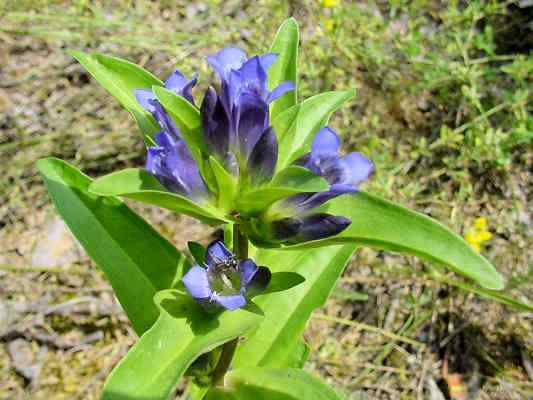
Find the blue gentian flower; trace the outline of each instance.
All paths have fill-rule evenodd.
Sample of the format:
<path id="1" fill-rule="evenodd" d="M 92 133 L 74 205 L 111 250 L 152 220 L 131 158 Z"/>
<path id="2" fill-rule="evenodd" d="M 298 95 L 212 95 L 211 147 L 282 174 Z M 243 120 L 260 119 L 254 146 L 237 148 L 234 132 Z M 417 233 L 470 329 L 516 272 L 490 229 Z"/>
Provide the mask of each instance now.
<path id="1" fill-rule="evenodd" d="M 173 134 L 171 131 L 163 130 L 155 136 L 157 146 L 148 148 L 147 160 L 145 168 L 159 179 L 162 185 L 168 190 L 190 198 L 196 201 L 202 201 L 208 197 L 208 191 L 204 182 L 201 176 L 197 165 L 185 143 L 179 136 L 179 132 L 176 127 L 177 134 Z"/>
<path id="2" fill-rule="evenodd" d="M 160 103 L 151 89 L 136 89 L 134 93 L 139 104 L 146 110 L 152 113 L 162 130 L 154 136 L 157 146 L 149 147 L 145 168 L 159 179 L 162 185 L 168 190 L 190 198 L 196 201 L 201 201 L 207 198 L 208 192 L 197 165 L 185 143 L 177 126 Z M 165 87 L 186 99 L 193 104 L 192 89 L 197 83 L 196 73 L 191 80 L 187 79 L 179 70 L 175 70 L 165 81 Z"/>
<path id="3" fill-rule="evenodd" d="M 311 213 L 313 209 L 340 195 L 357 192 L 360 184 L 366 180 L 373 172 L 373 163 L 361 153 L 353 152 L 341 157 L 339 151 L 341 142 L 337 134 L 330 127 L 324 127 L 316 134 L 311 147 L 311 152 L 298 159 L 295 164 L 305 167 L 326 179 L 330 185 L 329 190 L 322 192 L 304 193 L 289 197 L 273 207 L 273 213 L 285 216 L 272 222 L 272 234 L 278 241 L 297 242 L 320 239 L 338 234 L 348 227 L 351 222 L 348 218 L 324 213 Z"/>
<path id="4" fill-rule="evenodd" d="M 278 147 L 275 133 L 269 123 L 269 104 L 287 91 L 294 90 L 293 82 L 283 82 L 271 92 L 267 89 L 267 70 L 277 58 L 277 54 L 269 53 L 247 59 L 246 53 L 238 48 L 225 48 L 215 55 L 207 58 L 220 77 L 221 85 L 219 94 L 211 87 L 205 95 L 201 108 L 202 125 L 208 149 L 218 157 L 233 174 L 258 184 L 270 180 L 274 172 L 277 159 Z"/>
<path id="5" fill-rule="evenodd" d="M 224 309 L 233 310 L 244 307 L 250 297 L 263 291 L 269 284 L 271 276 L 269 269 L 265 267 L 258 267 L 252 259 L 237 260 L 236 256 L 220 241 L 215 241 L 206 248 L 205 266 L 195 265 L 183 276 L 182 281 L 190 295 L 208 310 Z"/>

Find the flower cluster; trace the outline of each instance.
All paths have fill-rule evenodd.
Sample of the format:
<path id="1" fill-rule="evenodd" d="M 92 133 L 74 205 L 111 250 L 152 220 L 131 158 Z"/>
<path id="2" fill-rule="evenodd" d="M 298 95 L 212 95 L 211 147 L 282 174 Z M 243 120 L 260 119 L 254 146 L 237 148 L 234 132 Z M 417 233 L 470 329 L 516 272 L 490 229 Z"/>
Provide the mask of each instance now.
<path id="1" fill-rule="evenodd" d="M 267 267 L 258 267 L 252 259 L 239 260 L 221 241 L 215 241 L 207 247 L 205 257 L 205 266 L 195 265 L 183 277 L 182 281 L 191 296 L 204 306 L 206 310 L 216 310 L 221 307 L 229 310 L 233 310 L 244 307 L 250 297 L 264 290 L 270 282 L 271 274 Z"/>
<path id="2" fill-rule="evenodd" d="M 330 127 L 324 127 L 317 133 L 312 144 L 311 151 L 297 160 L 294 164 L 303 166 L 320 176 L 324 177 L 330 185 L 329 190 L 322 192 L 304 193 L 292 196 L 271 207 L 266 214 L 272 221 L 272 234 L 275 240 L 291 243 L 320 239 L 338 234 L 352 222 L 348 218 L 341 216 L 336 216 L 325 213 L 313 213 L 312 210 L 340 195 L 356 192 L 360 183 L 366 180 L 373 171 L 373 163 L 359 152 L 353 152 L 341 157 L 339 151 L 341 143 L 337 134 Z"/>
<path id="3" fill-rule="evenodd" d="M 277 60 L 277 55 L 272 53 L 248 58 L 245 52 L 237 48 L 226 48 L 206 59 L 218 74 L 221 83 L 218 91 L 211 87 L 206 92 L 200 107 L 201 124 L 206 150 L 205 158 L 214 157 L 236 180 L 240 191 L 267 184 L 273 179 L 278 157 L 278 143 L 275 132 L 270 123 L 270 104 L 284 94 L 295 89 L 294 84 L 288 80 L 270 91 L 267 84 L 269 67 Z M 336 196 L 357 191 L 359 185 L 373 172 L 372 162 L 358 152 L 343 156 L 339 155 L 340 141 L 336 133 L 328 126 L 316 133 L 310 153 L 295 161 L 296 165 L 304 167 L 326 179 L 330 185 L 329 191 L 313 193 L 301 193 L 270 204 L 250 221 L 241 221 L 248 227 L 251 239 L 258 238 L 264 243 L 278 245 L 318 239 L 338 234 L 352 222 L 348 218 L 312 211 Z M 176 125 L 150 89 L 138 89 L 135 94 L 139 103 L 154 116 L 162 130 L 154 137 L 157 145 L 148 149 L 146 169 L 157 177 L 168 190 L 190 198 L 199 203 L 211 201 L 214 195 L 209 189 L 197 163 Z M 175 71 L 165 82 L 166 88 L 181 96 L 194 105 L 192 90 L 198 78 L 187 79 L 180 71 Z M 236 204 L 229 212 L 233 215 L 241 215 Z"/>
<path id="4" fill-rule="evenodd" d="M 475 219 L 472 228 L 467 231 L 464 237 L 467 242 L 479 253 L 481 250 L 481 245 L 492 238 L 492 233 L 488 230 L 486 218 L 484 217 L 479 217 Z"/>

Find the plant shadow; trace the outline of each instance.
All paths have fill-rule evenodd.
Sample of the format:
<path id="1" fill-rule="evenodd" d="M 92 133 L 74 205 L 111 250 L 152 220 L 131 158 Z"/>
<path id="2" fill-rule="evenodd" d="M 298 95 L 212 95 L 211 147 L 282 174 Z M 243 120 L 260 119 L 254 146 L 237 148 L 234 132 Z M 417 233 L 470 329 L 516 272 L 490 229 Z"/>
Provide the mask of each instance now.
<path id="1" fill-rule="evenodd" d="M 166 295 L 165 298 L 160 301 L 161 308 L 173 319 L 186 319 L 186 321 L 195 335 L 204 335 L 216 329 L 220 324 L 219 320 L 220 312 L 209 312 L 191 297 L 177 291 L 173 291 Z"/>

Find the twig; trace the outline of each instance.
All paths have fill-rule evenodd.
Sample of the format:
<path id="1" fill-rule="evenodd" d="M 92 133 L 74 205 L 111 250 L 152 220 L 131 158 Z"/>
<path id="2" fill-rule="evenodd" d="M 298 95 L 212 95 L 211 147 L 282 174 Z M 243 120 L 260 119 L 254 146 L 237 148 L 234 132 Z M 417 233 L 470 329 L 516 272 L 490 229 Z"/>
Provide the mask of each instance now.
<path id="1" fill-rule="evenodd" d="M 353 321 L 341 318 L 334 317 L 322 314 L 313 314 L 311 318 L 314 318 L 337 323 L 354 327 L 360 329 L 377 333 L 396 341 L 402 342 L 410 344 L 414 346 L 425 346 L 424 344 L 415 340 L 408 338 L 404 336 L 398 335 L 383 329 L 370 325 L 360 322 Z"/>
<path id="2" fill-rule="evenodd" d="M 81 274 L 90 273 L 91 270 L 78 264 L 74 264 L 69 266 L 59 267 L 35 266 L 20 266 L 9 264 L 0 264 L 0 270 L 12 272 L 29 273 L 39 273 L 43 272 L 48 273 L 58 273 Z"/>

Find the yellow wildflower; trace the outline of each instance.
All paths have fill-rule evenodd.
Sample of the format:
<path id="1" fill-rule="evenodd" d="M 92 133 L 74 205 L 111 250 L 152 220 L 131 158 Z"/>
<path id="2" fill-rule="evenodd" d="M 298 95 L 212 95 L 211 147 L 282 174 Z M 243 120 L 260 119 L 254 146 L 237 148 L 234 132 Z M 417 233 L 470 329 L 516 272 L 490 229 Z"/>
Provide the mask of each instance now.
<path id="1" fill-rule="evenodd" d="M 324 26 L 326 30 L 326 31 L 331 32 L 333 31 L 335 27 L 335 23 L 334 20 L 330 19 L 327 19 L 325 22 Z"/>
<path id="2" fill-rule="evenodd" d="M 468 230 L 465 234 L 464 238 L 477 252 L 481 252 L 481 245 L 492 238 L 492 234 L 487 228 L 487 221 L 485 217 L 478 217 L 474 222 L 472 228 Z"/>
<path id="3" fill-rule="evenodd" d="M 476 218 L 473 225 L 474 229 L 479 230 L 487 230 L 487 221 L 485 217 L 480 217 Z"/>
<path id="4" fill-rule="evenodd" d="M 341 2 L 340 0 L 323 0 L 322 3 L 323 7 L 328 8 L 333 8 L 339 6 Z"/>

